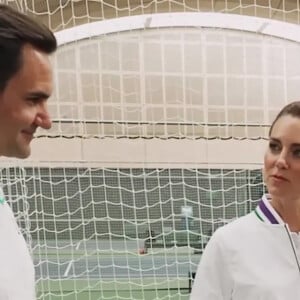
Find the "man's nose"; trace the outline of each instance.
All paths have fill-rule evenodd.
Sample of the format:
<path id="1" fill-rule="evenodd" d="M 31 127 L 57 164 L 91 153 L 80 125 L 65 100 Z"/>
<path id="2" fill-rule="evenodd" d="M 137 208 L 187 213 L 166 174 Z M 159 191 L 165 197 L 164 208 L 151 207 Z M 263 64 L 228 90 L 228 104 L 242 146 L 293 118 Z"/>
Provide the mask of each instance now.
<path id="1" fill-rule="evenodd" d="M 35 124 L 40 127 L 47 130 L 51 128 L 52 126 L 52 121 L 48 110 L 46 106 L 46 104 L 43 105 L 42 104 L 36 116 Z"/>

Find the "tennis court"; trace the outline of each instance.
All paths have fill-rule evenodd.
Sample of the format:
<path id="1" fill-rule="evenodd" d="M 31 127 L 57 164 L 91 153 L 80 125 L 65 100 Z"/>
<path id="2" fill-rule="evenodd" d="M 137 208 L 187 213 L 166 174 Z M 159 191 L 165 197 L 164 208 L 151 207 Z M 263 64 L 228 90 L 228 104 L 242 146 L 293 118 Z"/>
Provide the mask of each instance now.
<path id="1" fill-rule="evenodd" d="M 270 122 L 287 100 L 300 98 L 299 34 L 300 10 L 298 1 L 290 0 L 275 1 L 225 0 L 142 0 L 138 1 L 96 0 L 5 0 L 4 2 L 40 19 L 56 33 L 59 47 L 52 59 L 55 91 L 47 103 L 54 123 L 49 131 L 38 130 L 32 144 L 32 156 L 24 161 L 2 160 L 1 181 L 4 191 L 33 254 L 39 300 L 136 300 L 189 299 L 189 286 L 188 273 L 196 269 L 201 256 L 191 248 L 190 232 L 198 240 L 208 239 L 218 227 L 252 211 L 265 189 L 261 169 Z M 187 247 L 164 246 L 162 235 L 187 231 Z M 149 249 L 148 254 L 139 254 L 146 238 L 156 240 L 164 247 Z"/>
<path id="2" fill-rule="evenodd" d="M 74 299 L 75 295 L 79 299 L 123 299 L 165 299 L 188 299 L 188 273 L 196 267 L 201 256 L 186 252 L 187 248 L 178 251 L 170 249 L 139 256 L 136 242 L 104 241 L 84 243 L 77 241 L 72 248 L 68 242 L 63 242 L 47 241 L 47 247 L 36 249 L 35 257 L 36 273 L 38 288 L 44 299 L 62 299 Z"/>

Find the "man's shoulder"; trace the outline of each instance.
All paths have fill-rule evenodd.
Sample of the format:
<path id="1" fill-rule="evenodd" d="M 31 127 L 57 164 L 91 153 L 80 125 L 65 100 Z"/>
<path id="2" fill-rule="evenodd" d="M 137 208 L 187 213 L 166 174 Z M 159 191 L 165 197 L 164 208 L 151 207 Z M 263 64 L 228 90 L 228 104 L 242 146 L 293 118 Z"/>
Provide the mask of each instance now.
<path id="1" fill-rule="evenodd" d="M 1 187 L 0 188 L 0 209 L 1 207 L 1 206 L 5 204 L 6 203 L 5 196 Z"/>

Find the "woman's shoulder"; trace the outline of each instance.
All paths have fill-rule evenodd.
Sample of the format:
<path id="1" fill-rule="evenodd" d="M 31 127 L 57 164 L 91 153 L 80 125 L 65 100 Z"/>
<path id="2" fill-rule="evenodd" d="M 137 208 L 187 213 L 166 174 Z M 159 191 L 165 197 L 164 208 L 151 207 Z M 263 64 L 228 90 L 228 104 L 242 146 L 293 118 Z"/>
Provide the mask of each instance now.
<path id="1" fill-rule="evenodd" d="M 219 228 L 218 228 L 214 234 L 215 238 L 219 239 L 230 240 L 232 239 L 235 240 L 242 238 L 244 238 L 250 234 L 257 232 L 257 226 L 260 226 L 260 222 L 257 218 L 254 212 L 252 212 L 242 217 L 238 218 Z"/>

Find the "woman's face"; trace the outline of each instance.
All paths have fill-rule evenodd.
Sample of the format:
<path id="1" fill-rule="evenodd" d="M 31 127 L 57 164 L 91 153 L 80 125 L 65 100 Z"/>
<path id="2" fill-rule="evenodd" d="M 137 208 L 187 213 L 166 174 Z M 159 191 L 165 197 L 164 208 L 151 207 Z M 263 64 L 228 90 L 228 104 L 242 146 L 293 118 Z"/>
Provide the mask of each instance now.
<path id="1" fill-rule="evenodd" d="M 300 118 L 294 117 L 290 115 L 284 115 L 278 119 L 274 125 L 269 138 L 269 144 L 264 159 L 264 177 L 268 191 L 271 194 L 272 198 L 300 198 Z"/>

